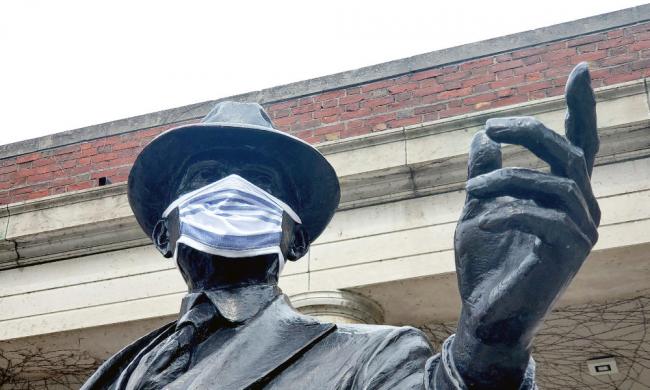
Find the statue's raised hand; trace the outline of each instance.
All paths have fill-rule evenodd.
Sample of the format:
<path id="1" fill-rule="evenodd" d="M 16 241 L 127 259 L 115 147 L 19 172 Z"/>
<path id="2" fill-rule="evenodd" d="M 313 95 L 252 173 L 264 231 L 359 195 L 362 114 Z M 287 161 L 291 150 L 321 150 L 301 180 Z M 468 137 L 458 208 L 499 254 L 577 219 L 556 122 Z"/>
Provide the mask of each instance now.
<path id="1" fill-rule="evenodd" d="M 452 347 L 455 364 L 470 388 L 516 389 L 528 364 L 533 338 L 553 304 L 575 275 L 598 238 L 597 229 L 600 219 L 600 210 L 591 188 L 590 178 L 599 144 L 596 123 L 595 102 L 587 66 L 583 63 L 575 68 L 568 79 L 566 91 L 568 110 L 565 124 L 567 137 L 561 136 L 531 117 L 488 119 L 485 131 L 477 134 L 472 142 L 468 167 L 467 198 L 455 235 L 455 251 L 457 271 L 463 306 L 457 334 Z M 502 168 L 500 143 L 516 144 L 525 147 L 549 165 L 551 173 L 519 168 Z"/>

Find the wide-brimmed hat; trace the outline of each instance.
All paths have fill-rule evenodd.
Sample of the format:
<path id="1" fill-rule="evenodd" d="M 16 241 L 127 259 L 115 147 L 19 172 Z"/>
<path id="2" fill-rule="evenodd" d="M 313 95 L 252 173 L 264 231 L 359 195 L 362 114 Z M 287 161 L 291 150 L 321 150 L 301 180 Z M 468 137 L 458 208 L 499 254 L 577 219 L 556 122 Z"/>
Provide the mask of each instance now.
<path id="1" fill-rule="evenodd" d="M 311 145 L 295 137 L 274 128 L 270 119 L 261 106 L 255 103 L 219 102 L 200 123 L 180 126 L 162 133 L 143 149 L 136 159 L 128 177 L 128 199 L 136 219 L 146 234 L 150 236 L 154 227 L 167 207 L 176 198 L 179 184 L 176 178 L 181 177 L 188 161 L 196 162 L 196 158 L 219 161 L 225 150 L 250 150 L 261 156 L 271 156 L 267 168 L 275 170 L 283 175 L 289 175 L 298 193 L 298 199 L 281 199 L 299 215 L 311 241 L 315 240 L 323 231 L 335 212 L 340 199 L 340 187 L 335 171 L 326 159 Z"/>

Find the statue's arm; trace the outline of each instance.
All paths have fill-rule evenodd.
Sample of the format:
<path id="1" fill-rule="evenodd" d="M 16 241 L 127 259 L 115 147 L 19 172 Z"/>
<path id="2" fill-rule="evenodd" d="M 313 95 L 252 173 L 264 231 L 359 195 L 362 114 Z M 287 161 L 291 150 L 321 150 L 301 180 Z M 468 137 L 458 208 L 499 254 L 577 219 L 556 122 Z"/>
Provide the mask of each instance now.
<path id="1" fill-rule="evenodd" d="M 600 220 L 600 211 L 591 187 L 590 178 L 598 146 L 595 101 L 586 64 L 579 64 L 569 76 L 566 93 L 568 109 L 565 125 L 566 137 L 557 134 L 532 117 L 490 119 L 485 130 L 477 134 L 472 142 L 468 166 L 467 199 L 456 229 L 454 241 L 457 272 L 462 308 L 456 335 L 447 342 L 440 355 L 431 365 L 437 368 L 429 373 L 435 389 L 510 389 L 533 388 L 534 365 L 530 352 L 534 337 L 559 296 L 573 279 L 598 238 L 597 227 Z M 550 166 L 550 173 L 527 169 L 502 167 L 500 143 L 516 144 L 525 147 Z"/>

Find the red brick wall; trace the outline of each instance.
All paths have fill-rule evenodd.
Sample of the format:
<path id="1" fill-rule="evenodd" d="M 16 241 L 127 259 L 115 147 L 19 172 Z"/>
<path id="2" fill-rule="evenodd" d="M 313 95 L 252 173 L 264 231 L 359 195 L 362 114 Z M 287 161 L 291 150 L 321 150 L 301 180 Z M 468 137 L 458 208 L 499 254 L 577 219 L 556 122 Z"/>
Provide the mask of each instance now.
<path id="1" fill-rule="evenodd" d="M 573 66 L 582 61 L 590 62 L 594 88 L 639 79 L 650 75 L 650 22 L 632 26 L 475 59 L 360 85 L 270 104 L 265 107 L 278 127 L 311 143 L 333 140 L 460 115 L 465 113 L 524 102 L 562 94 L 567 77 Z M 0 161 L 0 204 L 4 204 L 97 186 L 98 177 L 107 177 L 114 183 L 125 181 L 136 155 L 153 137 L 177 123 L 4 159 Z"/>

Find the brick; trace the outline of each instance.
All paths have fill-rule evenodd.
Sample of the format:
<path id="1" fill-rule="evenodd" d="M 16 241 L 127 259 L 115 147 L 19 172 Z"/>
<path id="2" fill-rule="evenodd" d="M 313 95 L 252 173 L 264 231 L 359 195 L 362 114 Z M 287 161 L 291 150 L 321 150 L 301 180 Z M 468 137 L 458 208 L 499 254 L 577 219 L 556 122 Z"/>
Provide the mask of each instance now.
<path id="1" fill-rule="evenodd" d="M 616 56 L 612 56 L 605 58 L 601 61 L 599 63 L 600 66 L 607 67 L 627 63 L 635 61 L 639 56 L 639 52 L 634 52 L 630 53 L 626 53 L 621 55 Z"/>
<path id="2" fill-rule="evenodd" d="M 461 88 L 463 89 L 459 89 L 450 91 L 445 91 L 438 94 L 437 97 L 441 100 L 447 99 L 455 97 L 459 97 L 469 95 L 471 91 L 471 88 Z"/>
<path id="3" fill-rule="evenodd" d="M 528 101 L 528 97 L 525 95 L 515 95 L 513 96 L 499 99 L 492 103 L 493 108 L 494 107 L 501 107 L 522 103 Z"/>
<path id="4" fill-rule="evenodd" d="M 635 25 L 628 27 L 623 30 L 628 33 L 635 33 L 642 32 L 650 30 L 650 24 L 646 23 L 643 23 Z"/>
<path id="5" fill-rule="evenodd" d="M 630 45 L 629 49 L 633 51 L 638 51 L 650 48 L 650 41 L 640 41 Z"/>
<path id="6" fill-rule="evenodd" d="M 17 170 L 17 165 L 13 164 L 15 165 L 4 166 L 0 166 L 0 175 L 3 174 L 5 174 L 18 171 Z"/>
<path id="7" fill-rule="evenodd" d="M 42 156 L 41 152 L 34 152 L 36 153 L 31 153 L 22 155 L 17 157 L 16 161 L 18 164 L 22 164 L 30 162 L 38 159 Z"/>
<path id="8" fill-rule="evenodd" d="M 640 41 L 646 40 L 650 40 L 650 31 L 645 31 L 647 32 L 643 32 L 635 34 L 635 40 Z"/>
<path id="9" fill-rule="evenodd" d="M 623 36 L 624 32 L 624 30 L 620 29 L 619 30 L 615 30 L 607 32 L 607 39 L 616 38 Z"/>
<path id="10" fill-rule="evenodd" d="M 286 117 L 290 115 L 291 113 L 291 109 L 287 108 L 285 109 L 284 109 L 273 111 L 272 117 L 275 119 L 280 118 Z"/>
<path id="11" fill-rule="evenodd" d="M 365 93 L 364 95 L 366 99 L 370 99 L 373 98 L 386 96 L 390 94 L 387 88 L 380 88 L 382 89 L 378 89 Z"/>
<path id="12" fill-rule="evenodd" d="M 431 69 L 423 71 L 417 72 L 411 75 L 411 80 L 416 81 L 432 78 L 439 76 L 443 74 L 443 72 L 441 68 L 433 68 L 435 69 Z"/>
<path id="13" fill-rule="evenodd" d="M 310 96 L 308 97 L 304 97 L 299 99 L 297 105 L 300 106 L 306 105 L 314 103 L 314 98 Z"/>
<path id="14" fill-rule="evenodd" d="M 340 132 L 334 132 L 336 133 L 331 133 L 325 134 L 325 140 L 328 141 L 332 141 L 340 139 Z"/>
<path id="15" fill-rule="evenodd" d="M 538 90 L 530 93 L 529 94 L 529 100 L 536 100 L 541 99 L 547 97 L 545 90 Z"/>
<path id="16" fill-rule="evenodd" d="M 345 95 L 345 90 L 334 90 L 321 94 L 317 95 L 314 97 L 314 101 L 317 102 L 321 102 L 341 97 Z"/>
<path id="17" fill-rule="evenodd" d="M 338 115 L 330 115 L 332 116 L 327 116 L 320 118 L 321 122 L 324 124 L 329 124 L 340 121 Z"/>
<path id="18" fill-rule="evenodd" d="M 70 191 L 76 191 L 86 189 L 93 187 L 94 183 L 94 181 L 84 181 L 86 182 L 75 183 L 77 184 L 68 185 L 67 190 Z"/>
<path id="19" fill-rule="evenodd" d="M 342 105 L 346 105 L 352 103 L 356 103 L 361 101 L 364 99 L 363 95 L 359 94 L 355 94 L 357 95 L 346 96 L 339 99 L 339 104 Z"/>
<path id="20" fill-rule="evenodd" d="M 81 157 L 88 157 L 93 156 L 97 154 L 97 152 L 96 148 L 92 147 L 93 148 L 87 148 L 83 149 L 81 153 Z"/>
<path id="21" fill-rule="evenodd" d="M 333 108 L 322 109 L 314 112 L 313 114 L 313 118 L 315 119 L 333 115 L 340 113 L 342 111 L 341 109 L 337 107 L 333 107 Z"/>
<path id="22" fill-rule="evenodd" d="M 350 120 L 352 121 L 345 122 L 345 126 L 346 130 L 350 130 L 362 128 L 364 124 L 364 120 Z"/>
<path id="23" fill-rule="evenodd" d="M 520 76 L 515 76 L 513 77 L 507 78 L 490 83 L 489 86 L 493 89 L 498 89 L 500 88 L 514 86 L 523 83 L 525 79 L 525 75 L 518 75 Z"/>
<path id="24" fill-rule="evenodd" d="M 633 42 L 635 40 L 631 37 L 620 37 L 618 38 L 608 39 L 608 40 L 601 42 L 598 43 L 598 49 L 600 50 L 607 49 L 620 46 L 627 45 Z"/>
<path id="25" fill-rule="evenodd" d="M 465 114 L 472 111 L 474 107 L 468 106 L 464 106 L 462 107 L 452 108 L 438 112 L 439 115 L 438 115 L 440 119 L 442 119 L 459 115 Z"/>
<path id="26" fill-rule="evenodd" d="M 495 80 L 495 75 L 493 74 L 489 74 L 487 75 L 481 76 L 467 79 L 463 80 L 461 84 L 462 87 L 468 87 L 487 83 Z"/>
<path id="27" fill-rule="evenodd" d="M 524 49 L 518 50 L 512 53 L 512 58 L 514 59 L 518 59 L 526 57 L 536 56 L 547 52 L 548 48 L 543 46 L 541 47 L 535 47 Z"/>
<path id="28" fill-rule="evenodd" d="M 486 92 L 492 89 L 493 88 L 490 88 L 489 84 L 482 84 L 472 87 L 472 93 L 477 94 L 481 93 Z"/>
<path id="29" fill-rule="evenodd" d="M 615 75 L 610 76 L 605 79 L 605 84 L 608 85 L 623 83 L 627 81 L 637 80 L 643 77 L 643 72 L 639 71 L 633 72 L 627 72 Z"/>
<path id="30" fill-rule="evenodd" d="M 76 144 L 77 145 L 71 145 L 55 149 L 54 155 L 60 155 L 77 152 L 81 150 L 81 149 L 80 145 Z"/>
<path id="31" fill-rule="evenodd" d="M 353 87 L 346 89 L 346 96 L 350 96 L 360 94 L 361 92 L 361 88 L 359 87 Z"/>
<path id="32" fill-rule="evenodd" d="M 338 99 L 329 99 L 331 100 L 326 100 L 321 102 L 321 107 L 324 108 L 329 108 L 338 106 Z"/>
<path id="33" fill-rule="evenodd" d="M 495 61 L 499 63 L 502 62 L 511 61 L 512 59 L 512 53 L 503 53 L 505 54 L 501 54 L 494 57 Z"/>
<path id="34" fill-rule="evenodd" d="M 301 105 L 292 109 L 291 111 L 293 116 L 294 115 L 298 115 L 312 112 L 316 110 L 317 106 L 313 103 L 308 103 L 310 104 Z"/>
<path id="35" fill-rule="evenodd" d="M 314 119 L 312 120 L 307 121 L 303 122 L 300 122 L 292 126 L 292 130 L 299 130 L 312 129 L 321 125 L 323 123 L 318 119 Z"/>
<path id="36" fill-rule="evenodd" d="M 406 91 L 410 91 L 415 89 L 418 87 L 418 83 L 414 82 L 410 82 L 408 83 L 395 85 L 388 87 L 388 91 L 392 94 L 398 94 Z"/>
<path id="37" fill-rule="evenodd" d="M 517 88 L 518 93 L 526 93 L 539 90 L 542 89 L 549 88 L 553 87 L 553 84 L 549 81 L 540 81 L 542 82 L 538 82 L 521 86 Z"/>
<path id="38" fill-rule="evenodd" d="M 385 123 L 392 120 L 397 120 L 396 115 L 395 113 L 391 113 L 389 114 L 377 115 L 366 120 L 365 124 L 372 126 L 373 128 L 378 124 Z"/>
<path id="39" fill-rule="evenodd" d="M 540 63 L 542 62 L 541 56 L 537 55 L 536 55 L 534 56 L 533 56 L 522 58 L 522 62 L 527 66 Z"/>
<path id="40" fill-rule="evenodd" d="M 361 103 L 362 108 L 363 107 L 372 108 L 383 105 L 388 104 L 394 101 L 394 100 L 393 96 L 385 96 L 387 97 L 383 97 L 372 99 L 366 100 Z"/>
<path id="41" fill-rule="evenodd" d="M 595 43 L 591 43 L 593 44 L 590 44 L 579 46 L 575 49 L 577 49 L 578 53 L 585 53 L 592 52 L 597 50 L 597 46 Z"/>
<path id="42" fill-rule="evenodd" d="M 423 115 L 423 123 L 439 120 L 439 116 L 438 112 L 433 112 L 435 113 L 430 113 Z"/>
<path id="43" fill-rule="evenodd" d="M 394 95 L 394 98 L 396 102 L 399 102 L 408 100 L 412 98 L 413 94 L 410 92 L 404 92 Z"/>
<path id="44" fill-rule="evenodd" d="M 508 89 L 503 89 L 496 92 L 498 98 L 501 98 L 511 96 L 514 94 L 515 90 L 510 88 L 506 88 Z"/>
<path id="45" fill-rule="evenodd" d="M 451 73 L 441 76 L 440 75 L 437 79 L 439 82 L 444 83 L 450 81 L 460 80 L 468 77 L 472 74 L 471 73 L 467 71 L 459 71 Z"/>
<path id="46" fill-rule="evenodd" d="M 444 87 L 443 86 L 438 84 L 439 85 L 432 86 L 425 88 L 421 88 L 414 91 L 413 92 L 413 96 L 417 96 L 415 97 L 430 95 L 438 93 L 444 91 Z"/>
<path id="47" fill-rule="evenodd" d="M 366 127 L 359 127 L 357 128 L 347 129 L 341 132 L 341 138 L 345 138 L 363 135 L 371 132 L 370 128 Z"/>
<path id="48" fill-rule="evenodd" d="M 324 126 L 313 130 L 313 135 L 318 136 L 323 135 L 334 132 L 339 132 L 345 129 L 345 128 L 344 124 L 341 123 L 337 124 L 328 126 Z"/>
<path id="49" fill-rule="evenodd" d="M 491 72 L 497 72 L 501 71 L 515 68 L 520 67 L 525 65 L 524 62 L 520 59 L 516 60 L 514 60 L 495 64 L 490 67 Z"/>
<path id="50" fill-rule="evenodd" d="M 541 72 L 535 72 L 533 73 L 529 73 L 524 75 L 525 79 L 526 82 L 535 81 L 539 81 L 543 79 L 544 78 L 544 74 Z"/>
<path id="51" fill-rule="evenodd" d="M 49 195 L 50 193 L 49 189 L 44 189 L 46 190 L 37 191 L 26 194 L 26 200 L 31 200 L 41 198 Z"/>
<path id="52" fill-rule="evenodd" d="M 296 106 L 297 106 L 297 100 L 290 100 L 286 101 L 272 104 L 266 107 L 265 108 L 270 111 L 282 110 L 292 108 Z"/>
<path id="53" fill-rule="evenodd" d="M 501 71 L 496 73 L 496 76 L 497 80 L 501 80 L 501 79 L 513 77 L 515 75 L 515 71 L 512 69 L 506 69 L 508 70 Z"/>
<path id="54" fill-rule="evenodd" d="M 607 38 L 606 34 L 602 33 L 597 33 L 599 34 L 594 34 L 572 39 L 567 42 L 567 47 L 571 47 L 580 46 L 591 43 L 603 41 Z"/>
<path id="55" fill-rule="evenodd" d="M 635 71 L 637 70 L 641 70 L 650 69 L 650 59 L 646 59 L 642 60 L 636 61 L 630 64 L 631 65 L 631 69 Z"/>
<path id="56" fill-rule="evenodd" d="M 578 64 L 578 63 L 586 61 L 587 62 L 591 62 L 599 60 L 604 58 L 608 56 L 606 51 L 598 51 L 594 52 L 581 54 L 571 57 L 571 63 L 574 64 Z"/>
<path id="57" fill-rule="evenodd" d="M 416 124 L 421 123 L 421 118 L 418 116 L 413 116 L 415 117 L 398 119 L 390 121 L 387 123 L 389 128 L 394 128 L 412 125 Z"/>
<path id="58" fill-rule="evenodd" d="M 485 58 L 478 59 L 467 62 L 466 62 L 460 65 L 460 69 L 463 70 L 467 70 L 479 68 L 486 67 L 494 63 L 494 58 L 492 57 L 487 57 Z"/>
<path id="59" fill-rule="evenodd" d="M 297 117 L 293 116 L 287 116 L 289 117 L 285 117 L 274 119 L 273 122 L 274 124 L 279 127 L 291 125 L 297 122 Z"/>
<path id="60" fill-rule="evenodd" d="M 495 93 L 491 92 L 487 93 L 473 96 L 463 99 L 463 104 L 470 105 L 476 104 L 477 103 L 490 101 L 496 99 L 497 95 Z"/>
<path id="61" fill-rule="evenodd" d="M 367 84 L 361 86 L 361 91 L 362 93 L 366 93 L 378 89 L 386 88 L 394 84 L 396 80 L 392 79 L 386 79 L 388 80 L 383 80 L 377 81 Z"/>
<path id="62" fill-rule="evenodd" d="M 547 52 L 547 53 L 542 56 L 542 60 L 545 61 L 551 61 L 569 57 L 573 56 L 577 53 L 575 48 L 567 48 L 565 49 L 561 49 Z"/>
<path id="63" fill-rule="evenodd" d="M 118 157 L 117 153 L 105 153 L 101 154 L 98 154 L 94 156 L 91 157 L 91 162 L 94 163 L 103 161 L 112 160 Z"/>
<path id="64" fill-rule="evenodd" d="M 619 55 L 628 53 L 629 51 L 627 46 L 623 46 L 619 47 L 616 47 L 608 49 L 608 54 L 611 56 L 617 56 Z"/>
<path id="65" fill-rule="evenodd" d="M 358 110 L 354 111 L 346 112 L 340 114 L 339 116 L 341 121 L 358 118 L 365 117 L 371 114 L 372 110 L 371 109 L 367 107 L 363 107 Z"/>

